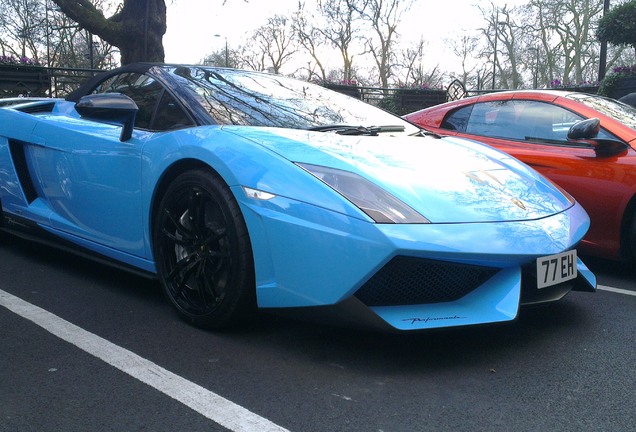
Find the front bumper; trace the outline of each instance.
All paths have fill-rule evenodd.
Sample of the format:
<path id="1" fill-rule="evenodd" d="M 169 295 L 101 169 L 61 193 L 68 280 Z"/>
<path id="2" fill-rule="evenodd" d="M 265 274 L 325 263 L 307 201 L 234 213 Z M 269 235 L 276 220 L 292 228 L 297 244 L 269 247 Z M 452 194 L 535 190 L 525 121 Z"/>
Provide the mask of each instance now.
<path id="1" fill-rule="evenodd" d="M 255 203 L 239 200 L 247 223 L 255 259 L 258 304 L 260 308 L 293 309 L 310 316 L 312 311 L 333 312 L 360 323 L 401 330 L 416 330 L 509 321 L 515 319 L 521 305 L 556 301 L 573 289 L 594 290 L 596 283 L 594 276 L 578 258 L 578 278 L 574 281 L 539 290 L 532 286 L 531 266 L 536 264 L 537 258 L 557 254 L 575 247 L 587 231 L 590 219 L 578 204 L 566 211 L 539 220 L 456 224 L 375 224 L 297 202 L 277 198 L 278 202 Z"/>

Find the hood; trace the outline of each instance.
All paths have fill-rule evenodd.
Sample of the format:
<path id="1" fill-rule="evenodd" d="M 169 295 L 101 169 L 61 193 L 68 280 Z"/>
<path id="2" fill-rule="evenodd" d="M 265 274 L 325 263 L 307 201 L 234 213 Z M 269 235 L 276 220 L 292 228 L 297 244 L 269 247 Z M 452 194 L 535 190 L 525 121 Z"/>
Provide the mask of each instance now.
<path id="1" fill-rule="evenodd" d="M 444 138 L 382 135 L 376 136 L 345 136 L 332 133 L 279 129 L 262 129 L 256 133 L 250 132 L 250 139 L 291 161 L 325 166 L 353 172 L 375 183 L 417 211 L 433 223 L 454 223 L 491 222 L 538 219 L 561 212 L 573 205 L 572 197 L 566 196 L 549 181 L 529 167 L 508 155 L 485 145 L 460 138 Z"/>

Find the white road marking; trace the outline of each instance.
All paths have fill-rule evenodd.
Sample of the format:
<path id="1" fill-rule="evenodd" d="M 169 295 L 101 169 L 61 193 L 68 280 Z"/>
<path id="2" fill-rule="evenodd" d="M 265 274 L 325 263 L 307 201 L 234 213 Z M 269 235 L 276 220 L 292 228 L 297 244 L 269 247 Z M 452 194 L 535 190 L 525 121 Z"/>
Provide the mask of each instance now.
<path id="1" fill-rule="evenodd" d="M 72 344 L 185 405 L 218 424 L 232 431 L 239 432 L 259 432 L 270 431 L 283 432 L 287 430 L 252 412 L 133 353 L 79 327 L 49 312 L 8 293 L 0 290 L 0 305 L 29 320 L 58 337 Z"/>
<path id="2" fill-rule="evenodd" d="M 634 291 L 622 289 L 606 286 L 601 285 L 597 285 L 597 289 L 600 290 L 608 291 L 632 296 L 636 296 L 636 291 Z"/>
<path id="3" fill-rule="evenodd" d="M 137 355 L 50 313 L 0 289 L 0 305 L 33 322 L 63 340 L 72 344 L 185 405 L 218 424 L 234 432 L 287 432 L 287 430 L 252 412 Z M 636 297 L 636 292 L 597 284 L 597 289 Z"/>

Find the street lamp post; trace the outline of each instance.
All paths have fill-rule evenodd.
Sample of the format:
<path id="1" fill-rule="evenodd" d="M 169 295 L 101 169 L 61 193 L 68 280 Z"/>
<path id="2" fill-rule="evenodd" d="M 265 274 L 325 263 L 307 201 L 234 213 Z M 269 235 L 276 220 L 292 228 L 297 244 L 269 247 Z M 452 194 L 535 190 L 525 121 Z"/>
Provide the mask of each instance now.
<path id="1" fill-rule="evenodd" d="M 89 47 L 88 48 L 89 50 L 88 55 L 89 59 L 90 69 L 94 69 L 94 61 L 93 42 L 93 36 L 92 32 L 88 32 L 88 42 Z"/>
<path id="2" fill-rule="evenodd" d="M 225 67 L 229 67 L 229 63 L 228 46 L 228 42 L 227 37 L 223 36 L 219 34 L 215 34 L 214 37 L 224 37 L 225 41 L 225 58 L 224 65 Z"/>

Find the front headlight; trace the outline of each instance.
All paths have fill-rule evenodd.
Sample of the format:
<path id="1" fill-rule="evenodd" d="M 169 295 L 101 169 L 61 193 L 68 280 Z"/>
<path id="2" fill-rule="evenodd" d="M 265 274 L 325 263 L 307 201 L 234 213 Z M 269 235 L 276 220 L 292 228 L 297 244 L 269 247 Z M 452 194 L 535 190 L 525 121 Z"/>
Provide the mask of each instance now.
<path id="1" fill-rule="evenodd" d="M 296 163 L 301 167 L 328 185 L 355 205 L 377 223 L 429 223 L 431 222 L 410 207 L 378 186 L 357 174 L 350 172 L 316 165 Z"/>

